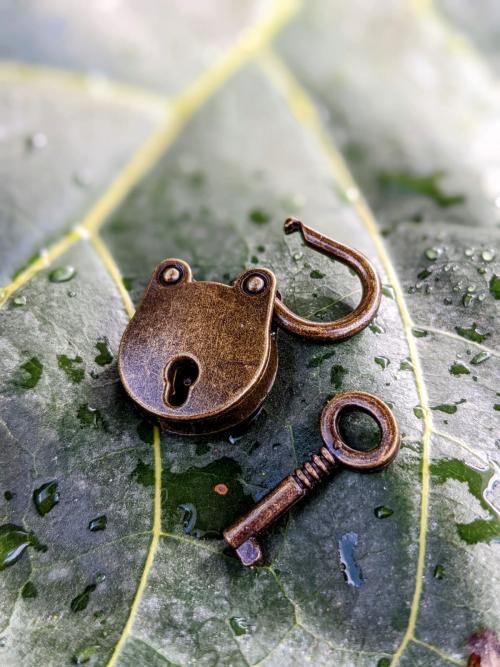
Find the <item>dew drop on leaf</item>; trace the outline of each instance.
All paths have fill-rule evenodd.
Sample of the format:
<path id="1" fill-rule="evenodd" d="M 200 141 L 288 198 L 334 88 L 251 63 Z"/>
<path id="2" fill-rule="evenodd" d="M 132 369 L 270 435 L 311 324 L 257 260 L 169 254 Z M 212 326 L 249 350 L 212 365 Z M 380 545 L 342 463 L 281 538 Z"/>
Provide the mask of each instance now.
<path id="1" fill-rule="evenodd" d="M 394 513 L 392 509 L 386 506 L 382 505 L 375 508 L 374 511 L 375 516 L 380 519 L 388 518 L 389 517 Z"/>
<path id="2" fill-rule="evenodd" d="M 50 512 L 60 501 L 60 494 L 58 490 L 58 485 L 57 481 L 52 481 L 42 485 L 33 492 L 33 499 L 36 509 L 40 516 L 44 516 Z"/>
<path id="3" fill-rule="evenodd" d="M 474 355 L 470 361 L 475 366 L 477 366 L 485 361 L 490 358 L 491 355 L 487 352 L 478 352 L 478 353 Z"/>
<path id="4" fill-rule="evenodd" d="M 14 524 L 5 524 L 0 527 L 0 571 L 15 564 L 19 560 L 26 549 L 30 546 L 41 552 L 47 551 L 47 547 L 39 542 L 34 533 L 28 531 L 22 527 Z"/>
<path id="5" fill-rule="evenodd" d="M 390 363 L 390 361 L 387 357 L 381 356 L 374 358 L 375 363 L 381 367 L 382 369 L 386 369 Z"/>
<path id="6" fill-rule="evenodd" d="M 471 326 L 469 327 L 456 326 L 455 329 L 458 334 L 463 337 L 474 342 L 481 343 L 490 336 L 490 333 L 482 332 L 478 327 L 476 322 L 473 322 Z M 500 280 L 499 282 L 499 290 L 500 288 Z"/>
<path id="7" fill-rule="evenodd" d="M 453 364 L 452 365 L 449 369 L 450 374 L 455 375 L 453 376 L 465 375 L 469 375 L 470 373 L 470 369 L 462 363 L 457 362 Z"/>
<path id="8" fill-rule="evenodd" d="M 101 515 L 89 521 L 88 528 L 91 532 L 95 532 L 105 530 L 107 526 L 107 519 L 106 515 Z"/>
<path id="9" fill-rule="evenodd" d="M 187 535 L 191 534 L 196 524 L 197 516 L 197 511 L 195 506 L 191 503 L 187 503 L 179 505 L 179 509 L 183 512 L 182 524 L 183 530 Z"/>
<path id="10" fill-rule="evenodd" d="M 94 662 L 100 647 L 99 645 L 88 645 L 77 650 L 72 658 L 72 663 L 75 665 L 82 665 L 90 663 L 91 661 Z"/>
<path id="11" fill-rule="evenodd" d="M 444 574 L 445 570 L 444 566 L 440 564 L 437 564 L 434 569 L 433 575 L 435 579 L 441 580 L 444 578 Z"/>
<path id="12" fill-rule="evenodd" d="M 70 264 L 65 266 L 57 267 L 49 274 L 49 278 L 50 282 L 57 283 L 67 282 L 73 278 L 76 274 L 76 270 Z"/>
<path id="13" fill-rule="evenodd" d="M 96 584 L 91 584 L 86 586 L 84 590 L 71 601 L 70 606 L 71 610 L 75 613 L 85 610 L 89 603 L 92 592 L 94 592 L 96 588 Z"/>
<path id="14" fill-rule="evenodd" d="M 245 618 L 237 616 L 234 616 L 229 619 L 229 624 L 235 636 L 240 636 L 248 634 L 250 630 L 249 624 Z"/>
<path id="15" fill-rule="evenodd" d="M 417 338 L 419 338 L 426 337 L 428 334 L 429 333 L 425 330 L 417 328 L 413 328 L 412 331 L 413 336 Z"/>
<path id="16" fill-rule="evenodd" d="M 27 137 L 26 141 L 26 145 L 29 150 L 38 150 L 42 149 L 46 147 L 48 143 L 47 137 L 44 133 L 39 131 L 34 133 L 28 137 Z"/>
<path id="17" fill-rule="evenodd" d="M 338 542 L 338 547 L 340 559 L 345 580 L 350 585 L 356 587 L 361 587 L 363 583 L 363 578 L 361 569 L 355 560 L 354 553 L 354 549 L 358 541 L 358 535 L 352 531 L 343 535 Z"/>

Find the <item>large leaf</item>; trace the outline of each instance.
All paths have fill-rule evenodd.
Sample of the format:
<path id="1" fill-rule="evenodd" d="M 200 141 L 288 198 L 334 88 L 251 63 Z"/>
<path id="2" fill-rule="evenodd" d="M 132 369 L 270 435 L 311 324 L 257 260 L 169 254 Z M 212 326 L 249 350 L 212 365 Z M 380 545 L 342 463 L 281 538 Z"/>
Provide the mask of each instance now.
<path id="1" fill-rule="evenodd" d="M 275 54 L 258 52 L 292 13 L 287 3 L 272 5 L 260 16 L 252 3 L 220 3 L 216 16 L 177 2 L 163 15 L 156 5 L 87 5 L 46 2 L 20 16 L 13 2 L 2 9 L 4 56 L 86 73 L 97 69 L 121 80 L 121 85 L 32 65 L 0 67 L 4 141 L 9 157 L 2 181 L 2 269 L 4 277 L 1 352 L 1 567 L 1 664 L 196 665 L 464 665 L 467 639 L 480 627 L 499 627 L 498 377 L 498 236 L 498 85 L 471 50 L 457 49 L 445 22 L 428 13 L 375 3 L 310 3 L 279 36 Z M 361 249 L 377 264 L 385 285 L 381 313 L 370 329 L 339 345 L 312 345 L 280 332 L 278 379 L 261 415 L 242 436 L 194 441 L 162 435 L 142 418 L 123 393 L 115 370 L 119 338 L 156 262 L 169 255 L 188 260 L 197 278 L 228 282 L 246 267 L 258 264 L 274 269 L 285 301 L 302 314 L 326 319 L 344 314 L 358 299 L 358 283 L 348 272 L 281 234 L 282 220 L 293 212 L 321 231 Z M 267 564 L 247 571 L 224 548 L 220 530 L 321 445 L 317 422 L 323 402 L 339 389 L 369 390 L 392 404 L 403 434 L 402 453 L 388 470 L 368 476 L 344 470 L 262 537 Z M 345 427 L 359 443 L 373 438 L 372 426 L 353 418 Z M 352 179 L 333 141 L 337 137 L 357 182 Z M 64 48 L 53 49 L 53 26 L 64 36 Z M 214 493 L 217 483 L 227 484 L 227 496 Z M 149 93 L 128 84 L 151 86 Z"/>

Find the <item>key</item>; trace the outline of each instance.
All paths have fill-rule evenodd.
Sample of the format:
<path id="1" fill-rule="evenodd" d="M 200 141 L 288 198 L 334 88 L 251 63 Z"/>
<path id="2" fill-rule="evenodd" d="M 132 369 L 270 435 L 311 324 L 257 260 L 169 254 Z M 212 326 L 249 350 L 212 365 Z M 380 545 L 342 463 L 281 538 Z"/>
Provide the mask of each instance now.
<path id="1" fill-rule="evenodd" d="M 324 444 L 304 465 L 285 478 L 253 507 L 250 511 L 224 530 L 223 534 L 226 541 L 236 552 L 244 566 L 253 566 L 262 559 L 262 553 L 257 536 L 309 493 L 319 482 L 328 477 L 341 465 L 357 470 L 368 471 L 385 467 L 395 458 L 400 446 L 399 428 L 394 416 L 388 406 L 382 401 L 369 393 L 355 391 L 338 394 L 327 403 L 321 415 L 321 433 Z M 381 436 L 378 446 L 368 451 L 358 451 L 351 448 L 342 439 L 339 428 L 340 413 L 349 409 L 360 410 L 371 416 L 379 426 Z"/>

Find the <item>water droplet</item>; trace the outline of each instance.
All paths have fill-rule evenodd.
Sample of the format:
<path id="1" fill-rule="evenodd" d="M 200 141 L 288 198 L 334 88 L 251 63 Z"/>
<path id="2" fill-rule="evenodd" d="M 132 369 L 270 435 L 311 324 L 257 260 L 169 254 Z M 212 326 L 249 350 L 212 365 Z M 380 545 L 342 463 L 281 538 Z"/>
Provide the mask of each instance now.
<path id="1" fill-rule="evenodd" d="M 483 332 L 477 327 L 477 323 L 474 321 L 470 327 L 466 327 L 456 326 L 455 329 L 458 334 L 463 337 L 474 342 L 482 343 L 486 339 L 490 336 L 490 333 Z M 499 290 L 500 288 L 500 278 L 499 280 Z"/>
<path id="2" fill-rule="evenodd" d="M 444 305 L 452 305 L 453 301 L 452 298 L 448 297 L 445 297 L 443 300 Z"/>
<path id="3" fill-rule="evenodd" d="M 463 307 L 468 307 L 473 300 L 473 296 L 469 294 L 465 294 L 462 298 L 462 304 L 465 306 Z"/>
<path id="4" fill-rule="evenodd" d="M 352 203 L 359 199 L 360 195 L 360 193 L 357 187 L 353 186 L 349 187 L 345 190 L 345 196 L 347 200 L 348 201 Z"/>
<path id="5" fill-rule="evenodd" d="M 428 334 L 429 333 L 425 330 L 417 328 L 413 328 L 412 331 L 413 336 L 419 338 L 426 337 Z"/>
<path id="6" fill-rule="evenodd" d="M 96 576 L 95 581 L 96 579 L 96 584 L 100 584 L 104 582 L 106 580 L 106 576 L 105 573 L 97 573 Z"/>
<path id="7" fill-rule="evenodd" d="M 392 286 L 390 285 L 382 285 L 382 289 L 381 290 L 383 295 L 389 298 L 394 299 L 394 291 Z"/>
<path id="8" fill-rule="evenodd" d="M 88 645 L 77 650 L 75 654 L 72 656 L 72 660 L 73 664 L 78 665 L 82 665 L 88 663 L 95 658 L 100 648 L 100 645 Z"/>
<path id="9" fill-rule="evenodd" d="M 13 524 L 5 524 L 0 527 L 0 571 L 15 564 L 19 560 L 26 549 L 30 546 L 39 551 L 45 552 L 48 548 L 39 542 L 34 533 L 27 531 L 23 527 Z"/>
<path id="10" fill-rule="evenodd" d="M 379 323 L 377 319 L 376 319 L 374 320 L 373 320 L 369 327 L 372 332 L 376 334 L 381 334 L 385 333 L 385 330 L 383 326 Z"/>
<path id="11" fill-rule="evenodd" d="M 439 258 L 442 253 L 442 249 L 434 247 L 426 249 L 424 253 L 426 258 L 431 261 L 434 261 Z"/>
<path id="12" fill-rule="evenodd" d="M 90 521 L 88 525 L 88 529 L 93 532 L 101 531 L 106 529 L 107 525 L 107 519 L 106 515 L 100 515 Z"/>
<path id="13" fill-rule="evenodd" d="M 374 511 L 375 516 L 379 519 L 383 519 L 392 516 L 393 512 L 393 510 L 386 506 L 382 505 L 375 508 Z"/>
<path id="14" fill-rule="evenodd" d="M 423 408 L 420 406 L 415 406 L 413 409 L 414 414 L 418 419 L 422 419 L 423 418 L 425 413 L 424 412 Z"/>
<path id="15" fill-rule="evenodd" d="M 110 364 L 113 360 L 113 354 L 109 346 L 109 342 L 107 338 L 103 337 L 98 340 L 95 346 L 99 353 L 95 358 L 95 361 L 98 365 L 103 366 Z"/>
<path id="16" fill-rule="evenodd" d="M 74 182 L 79 186 L 84 188 L 89 186 L 93 180 L 93 174 L 90 168 L 83 168 L 74 173 L 73 178 Z"/>
<path id="17" fill-rule="evenodd" d="M 229 619 L 229 624 L 235 636 L 240 636 L 248 634 L 250 631 L 250 626 L 246 619 L 242 617 L 234 616 Z"/>
<path id="18" fill-rule="evenodd" d="M 310 273 L 310 277 L 313 279 L 321 279 L 325 277 L 325 274 L 318 270 L 312 270 Z"/>
<path id="19" fill-rule="evenodd" d="M 475 365 L 478 365 L 482 363 L 487 360 L 490 356 L 490 354 L 486 352 L 483 351 L 478 353 L 471 359 L 471 363 Z"/>
<path id="20" fill-rule="evenodd" d="M 191 534 L 196 523 L 197 515 L 196 507 L 191 503 L 184 503 L 186 504 L 179 505 L 179 509 L 183 511 L 184 513 L 182 520 L 183 531 L 187 534 Z"/>
<path id="21" fill-rule="evenodd" d="M 386 357 L 380 356 L 374 358 L 375 363 L 381 367 L 382 369 L 386 369 L 390 363 L 390 360 Z"/>
<path id="22" fill-rule="evenodd" d="M 55 283 L 59 283 L 66 282 L 72 279 L 76 275 L 76 271 L 73 266 L 68 265 L 64 266 L 58 267 L 51 271 L 49 275 L 49 281 Z"/>
<path id="23" fill-rule="evenodd" d="M 75 613 L 82 611 L 87 607 L 90 600 L 91 595 L 96 589 L 96 584 L 91 584 L 86 586 L 83 592 L 79 594 L 71 601 L 70 606 L 71 611 Z"/>
<path id="24" fill-rule="evenodd" d="M 377 662 L 377 667 L 390 667 L 391 660 L 388 658 L 384 658 L 386 657 L 382 658 Z"/>
<path id="25" fill-rule="evenodd" d="M 75 384 L 79 383 L 83 380 L 85 373 L 84 368 L 77 367 L 83 363 L 83 359 L 79 356 L 71 358 L 64 354 L 62 354 L 57 356 L 58 366 L 63 370 L 70 382 Z"/>
<path id="26" fill-rule="evenodd" d="M 357 544 L 358 540 L 358 535 L 352 531 L 343 535 L 338 542 L 338 549 L 343 571 L 344 577 L 348 584 L 355 587 L 360 587 L 363 583 L 363 578 L 361 570 L 354 557 L 354 548 Z"/>
<path id="27" fill-rule="evenodd" d="M 433 575 L 435 579 L 441 580 L 444 578 L 444 574 L 445 570 L 444 566 L 440 564 L 437 564 L 434 569 L 434 571 Z"/>
<path id="28" fill-rule="evenodd" d="M 495 274 L 493 274 L 490 280 L 489 284 L 489 288 L 490 292 L 494 295 L 495 299 L 496 300 L 500 300 L 500 277 Z"/>
<path id="29" fill-rule="evenodd" d="M 488 250 L 484 250 L 481 254 L 483 261 L 488 262 L 492 262 L 495 257 L 495 253 L 493 250 L 487 249 Z"/>
<path id="30" fill-rule="evenodd" d="M 455 414 L 457 411 L 457 405 L 455 404 L 440 404 L 435 406 L 431 406 L 432 411 L 439 411 L 448 414 Z"/>
<path id="31" fill-rule="evenodd" d="M 474 249 L 472 248 L 466 248 L 464 252 L 464 255 L 467 257 L 472 257 L 474 253 Z"/>
<path id="32" fill-rule="evenodd" d="M 470 374 L 470 372 L 469 368 L 462 363 L 455 363 L 449 368 L 449 372 L 453 375 L 457 376 L 462 375 L 466 375 Z"/>
<path id="33" fill-rule="evenodd" d="M 297 262 L 298 261 L 303 257 L 303 254 L 301 252 L 297 252 L 293 254 L 293 260 Z"/>
<path id="34" fill-rule="evenodd" d="M 6 646 L 7 642 L 7 638 L 5 637 L 0 637 L 0 648 L 2 648 Z"/>
<path id="35" fill-rule="evenodd" d="M 24 296 L 18 296 L 14 298 L 12 302 L 15 307 L 20 307 L 25 306 L 27 302 L 27 298 L 23 295 Z"/>
<path id="36" fill-rule="evenodd" d="M 33 492 L 33 500 L 36 508 L 40 516 L 44 516 L 50 512 L 60 501 L 60 495 L 58 491 L 58 485 L 57 481 L 52 481 L 42 485 Z"/>
<path id="37" fill-rule="evenodd" d="M 45 148 L 47 146 L 48 142 L 47 136 L 42 132 L 36 132 L 29 136 L 26 141 L 26 145 L 29 150 L 37 150 Z"/>
<path id="38" fill-rule="evenodd" d="M 417 274 L 417 278 L 420 280 L 424 280 L 427 278 L 432 275 L 432 271 L 428 269 L 424 269 Z"/>
<path id="39" fill-rule="evenodd" d="M 400 370 L 408 370 L 413 371 L 413 365 L 411 360 L 408 356 L 400 362 Z"/>

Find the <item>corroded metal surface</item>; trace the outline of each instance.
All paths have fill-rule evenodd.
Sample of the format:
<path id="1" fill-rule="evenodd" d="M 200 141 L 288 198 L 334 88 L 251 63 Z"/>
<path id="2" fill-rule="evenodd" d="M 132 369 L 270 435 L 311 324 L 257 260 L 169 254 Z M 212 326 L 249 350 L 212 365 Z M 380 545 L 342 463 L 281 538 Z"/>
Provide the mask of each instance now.
<path id="1" fill-rule="evenodd" d="M 189 264 L 179 259 L 165 259 L 157 266 L 135 315 L 123 334 L 119 355 L 119 369 L 121 380 L 129 396 L 143 409 L 156 418 L 164 429 L 186 435 L 209 434 L 226 430 L 249 419 L 259 408 L 271 389 L 277 372 L 276 325 L 308 339 L 335 341 L 354 335 L 366 327 L 376 314 L 380 301 L 380 281 L 370 262 L 358 252 L 321 235 L 294 219 L 285 221 L 285 233 L 300 230 L 306 243 L 321 252 L 341 261 L 355 271 L 360 278 L 363 294 L 360 304 L 352 313 L 334 322 L 312 322 L 299 317 L 286 307 L 277 294 L 275 274 L 264 268 L 256 268 L 245 272 L 230 286 L 208 281 L 194 282 Z"/>
<path id="2" fill-rule="evenodd" d="M 398 424 L 388 406 L 373 395 L 363 392 L 346 392 L 336 396 L 326 404 L 321 417 L 321 432 L 325 445 L 302 466 L 284 479 L 248 512 L 224 531 L 224 537 L 228 544 L 235 549 L 243 564 L 248 566 L 256 564 L 263 557 L 256 536 L 280 517 L 302 498 L 322 479 L 328 477 L 339 464 L 358 470 L 372 470 L 381 468 L 389 464 L 399 451 L 400 441 Z M 339 430 L 340 413 L 348 409 L 358 409 L 370 415 L 376 422 L 379 427 L 381 436 L 377 447 L 368 451 L 358 451 L 351 448 L 344 441 Z"/>

